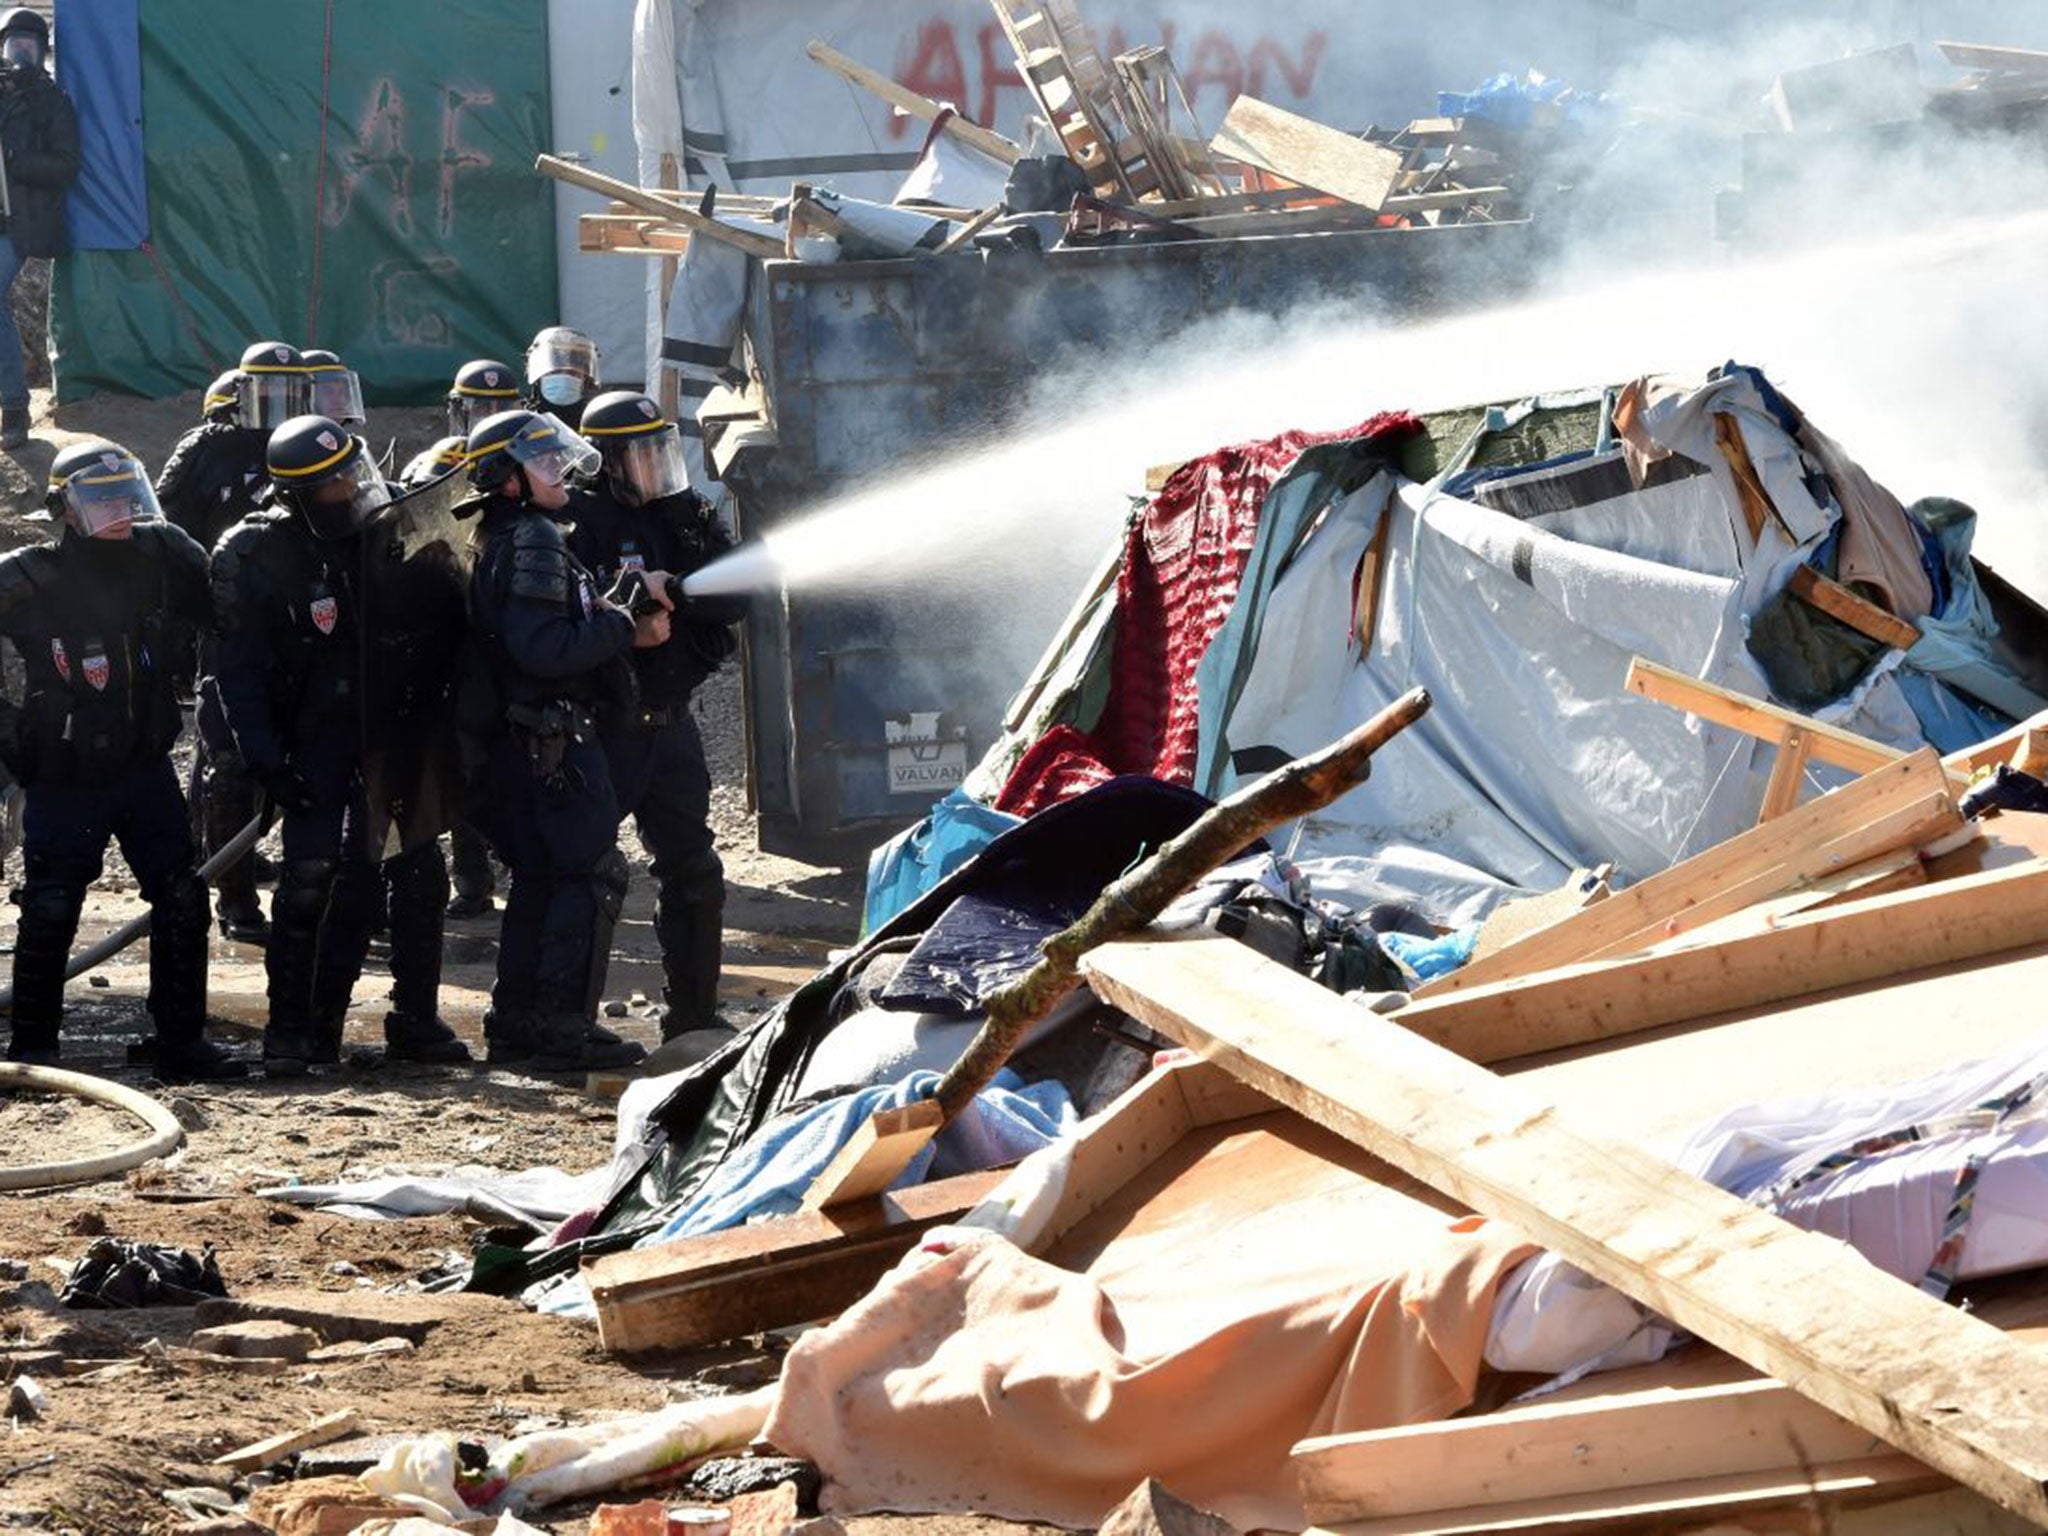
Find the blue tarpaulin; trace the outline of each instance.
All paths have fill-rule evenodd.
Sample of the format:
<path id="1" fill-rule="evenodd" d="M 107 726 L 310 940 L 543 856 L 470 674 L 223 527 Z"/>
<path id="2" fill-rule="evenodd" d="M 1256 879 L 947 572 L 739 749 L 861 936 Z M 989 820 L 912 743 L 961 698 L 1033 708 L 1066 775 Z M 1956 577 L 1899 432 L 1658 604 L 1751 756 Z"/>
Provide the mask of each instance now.
<path id="1" fill-rule="evenodd" d="M 149 238 L 149 215 L 143 152 L 143 109 L 138 0 L 56 0 L 56 79 L 75 104 L 79 128 L 82 168 L 69 197 L 69 233 L 74 250 L 135 250 Z"/>

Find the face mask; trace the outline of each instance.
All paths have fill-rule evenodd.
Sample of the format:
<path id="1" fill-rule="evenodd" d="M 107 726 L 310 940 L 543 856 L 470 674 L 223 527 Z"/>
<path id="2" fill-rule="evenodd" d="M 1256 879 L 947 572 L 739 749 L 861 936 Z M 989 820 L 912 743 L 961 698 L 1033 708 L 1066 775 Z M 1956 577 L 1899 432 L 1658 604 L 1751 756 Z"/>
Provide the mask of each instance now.
<path id="1" fill-rule="evenodd" d="M 556 373 L 544 376 L 539 382 L 539 390 L 542 397 L 547 403 L 557 405 L 568 405 L 576 403 L 582 396 L 582 382 L 576 375 Z"/>
<path id="2" fill-rule="evenodd" d="M 42 51 L 40 43 L 33 36 L 15 35 L 0 43 L 0 55 L 10 64 L 26 68 L 40 68 Z"/>

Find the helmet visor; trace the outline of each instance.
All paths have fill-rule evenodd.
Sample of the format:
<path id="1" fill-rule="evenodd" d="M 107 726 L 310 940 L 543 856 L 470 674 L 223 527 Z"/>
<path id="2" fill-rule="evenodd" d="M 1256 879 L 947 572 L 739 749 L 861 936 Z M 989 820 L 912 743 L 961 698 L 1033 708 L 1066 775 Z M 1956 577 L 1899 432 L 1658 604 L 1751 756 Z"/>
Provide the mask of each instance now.
<path id="1" fill-rule="evenodd" d="M 25 30 L 16 30 L 0 38 L 0 56 L 7 64 L 34 69 L 41 69 L 44 57 L 44 43 L 35 33 Z"/>
<path id="2" fill-rule="evenodd" d="M 280 491 L 304 519 L 310 531 L 319 539 L 341 539 L 359 532 L 391 499 L 388 486 L 360 439 L 353 439 L 354 451 L 335 472 L 309 484 L 294 485 L 288 478 L 275 481 Z"/>
<path id="3" fill-rule="evenodd" d="M 447 397 L 447 427 L 450 435 L 466 438 L 486 419 L 516 406 L 518 398 L 517 390 L 507 389 L 500 392 L 485 394 L 454 391 Z"/>
<path id="4" fill-rule="evenodd" d="M 61 492 L 66 514 L 79 533 L 92 538 L 124 537 L 135 523 L 161 519 L 162 514 L 150 482 L 140 463 L 128 455 L 109 453 L 73 472 L 63 483 Z"/>
<path id="5" fill-rule="evenodd" d="M 588 338 L 567 330 L 551 330 L 536 337 L 527 354 L 527 374 L 529 382 L 540 384 L 549 374 L 571 374 L 584 381 L 594 391 L 599 382 L 598 355 L 594 344 Z"/>
<path id="6" fill-rule="evenodd" d="M 690 481 L 679 433 L 673 423 L 665 423 L 659 430 L 607 438 L 605 448 L 605 472 L 616 494 L 629 505 L 645 505 L 690 489 Z"/>
<path id="7" fill-rule="evenodd" d="M 359 378 L 352 369 L 331 367 L 311 371 L 311 413 L 323 416 L 345 426 L 358 426 L 367 421 Z"/>
<path id="8" fill-rule="evenodd" d="M 252 368 L 247 370 L 241 386 L 238 418 L 242 426 L 269 430 L 296 416 L 308 414 L 310 389 L 307 375 L 300 369 L 270 369 Z"/>
<path id="9" fill-rule="evenodd" d="M 575 477 L 595 475 L 601 465 L 601 456 L 590 443 L 553 415 L 542 413 L 514 438 L 507 450 L 531 477 L 566 485 Z"/>

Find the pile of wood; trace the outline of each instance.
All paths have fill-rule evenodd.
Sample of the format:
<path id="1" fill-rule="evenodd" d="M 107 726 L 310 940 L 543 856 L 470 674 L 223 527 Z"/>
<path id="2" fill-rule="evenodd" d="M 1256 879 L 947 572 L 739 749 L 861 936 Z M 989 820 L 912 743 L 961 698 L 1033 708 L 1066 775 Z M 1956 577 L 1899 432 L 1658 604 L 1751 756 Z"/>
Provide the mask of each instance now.
<path id="1" fill-rule="evenodd" d="M 1241 1123 L 1250 1136 L 1281 1110 L 1324 1127 L 1468 1209 L 1508 1223 L 1705 1342 L 1683 1353 L 1528 1403 L 1454 1420 L 1302 1443 L 1293 1461 L 1312 1521 L 1350 1533 L 1579 1529 L 2022 1530 L 2048 1523 L 2048 1417 L 2032 1378 L 2048 1285 L 2029 1275 L 1960 1309 L 1880 1272 L 1841 1243 L 1807 1234 L 1641 1150 L 1645 1107 L 1695 1116 L 1802 1088 L 1799 1063 L 1848 1054 L 1868 1074 L 1896 1059 L 1904 1076 L 1992 1051 L 1959 1025 L 1997 1011 L 2006 1042 L 2039 1028 L 2024 1000 L 2048 975 L 2048 817 L 2009 812 L 1966 823 L 1956 801 L 1975 775 L 2038 749 L 2043 719 L 1962 754 L 1901 753 L 1787 711 L 1638 661 L 1630 690 L 1777 745 L 1779 766 L 1754 829 L 1616 894 L 1597 883 L 1502 936 L 1474 962 L 1387 1014 L 1369 1012 L 1231 941 L 1139 935 L 1092 951 L 1081 967 L 1100 998 L 1200 1055 L 1202 1062 L 1156 1074 L 1083 1128 L 1057 1210 L 1029 1246 L 1045 1253 L 1079 1222 L 1174 1193 L 1151 1172 L 1179 1143 Z M 608 1348 L 633 1351 L 693 1344 L 834 1314 L 850 1305 L 929 1227 L 970 1209 L 991 1191 L 979 1174 L 597 1261 L 585 1269 Z M 1801 803 L 1808 767 L 1821 762 L 1858 776 Z M 863 1142 L 862 1163 L 887 1163 L 881 1134 Z"/>
<path id="2" fill-rule="evenodd" d="M 1079 243 L 1140 233 L 1150 238 L 1192 239 L 1489 222 L 1522 217 L 1511 155 L 1493 129 L 1454 118 L 1425 118 L 1394 130 L 1341 131 L 1247 95 L 1238 98 L 1213 136 L 1202 131 L 1168 50 L 1152 44 L 1103 59 L 1074 0 L 990 0 L 1035 106 L 1090 186 L 1073 208 L 1069 240 Z M 806 231 L 829 230 L 829 220 L 803 219 L 804 188 L 786 199 L 631 187 L 551 157 L 541 157 L 541 172 L 613 198 L 607 211 L 580 216 L 580 250 L 673 260 L 697 236 L 719 239 L 763 258 L 795 254 L 794 240 Z M 1013 165 L 1022 153 L 1018 145 L 820 41 L 807 54 L 822 67 L 1001 166 Z M 1000 206 L 981 209 L 925 208 L 959 226 L 938 249 L 957 248 L 1004 213 Z M 785 241 L 718 222 L 713 210 L 784 225 Z"/>

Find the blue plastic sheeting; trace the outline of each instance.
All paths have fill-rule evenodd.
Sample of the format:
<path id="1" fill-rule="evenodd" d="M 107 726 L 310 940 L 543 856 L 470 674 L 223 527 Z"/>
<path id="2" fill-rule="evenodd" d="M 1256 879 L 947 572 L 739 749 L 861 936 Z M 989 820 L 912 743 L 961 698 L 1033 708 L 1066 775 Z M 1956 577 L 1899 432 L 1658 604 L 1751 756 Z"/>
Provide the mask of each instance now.
<path id="1" fill-rule="evenodd" d="M 144 163 L 142 80 L 137 0 L 56 0 L 56 78 L 77 109 L 82 168 L 68 198 L 69 234 L 74 250 L 134 250 L 147 242 L 150 227 Z"/>
<path id="2" fill-rule="evenodd" d="M 1003 832 L 1020 824 L 1020 818 L 986 807 L 956 789 L 937 803 L 922 821 L 877 848 L 870 856 L 862 933 L 874 933 L 947 876 L 964 865 Z"/>
<path id="3" fill-rule="evenodd" d="M 1909 665 L 1899 667 L 1893 675 L 1929 743 L 1945 754 L 1970 748 L 2007 728 L 2007 721 L 1978 708 L 1943 683 Z"/>
<path id="4" fill-rule="evenodd" d="M 1430 981 L 1459 969 L 1471 959 L 1479 933 L 1479 926 L 1475 924 L 1432 938 L 1425 939 L 1399 932 L 1384 932 L 1378 937 L 1382 950 L 1417 983 Z"/>
<path id="5" fill-rule="evenodd" d="M 1909 514 L 1938 540 L 1947 564 L 1949 600 L 1944 612 L 1917 620 L 1922 638 L 1906 652 L 1906 665 L 1936 678 L 1965 695 L 2016 720 L 2029 718 L 2048 706 L 2048 701 L 2036 694 L 2017 676 L 1993 659 L 1990 648 L 1999 628 L 1970 559 L 1977 514 L 1963 503 L 1943 498 L 1925 498 L 1909 507 Z"/>
<path id="6" fill-rule="evenodd" d="M 879 1110 L 903 1107 L 934 1096 L 940 1079 L 936 1072 L 921 1070 L 894 1084 L 878 1085 L 798 1111 L 766 1125 L 731 1157 L 643 1246 L 795 1212 L 809 1188 L 841 1148 Z M 1026 1086 L 1006 1069 L 931 1143 L 921 1150 L 891 1188 L 898 1188 L 1014 1162 L 1057 1139 L 1079 1120 L 1065 1088 L 1055 1079 Z"/>
<path id="7" fill-rule="evenodd" d="M 1438 92 L 1438 115 L 1491 124 L 1515 132 L 1532 127 L 1540 113 L 1573 128 L 1599 130 L 1614 126 L 1621 116 L 1617 107 L 1602 96 L 1575 92 L 1561 81 L 1549 80 L 1533 69 L 1520 77 L 1505 73 L 1495 75 L 1471 92 Z"/>

